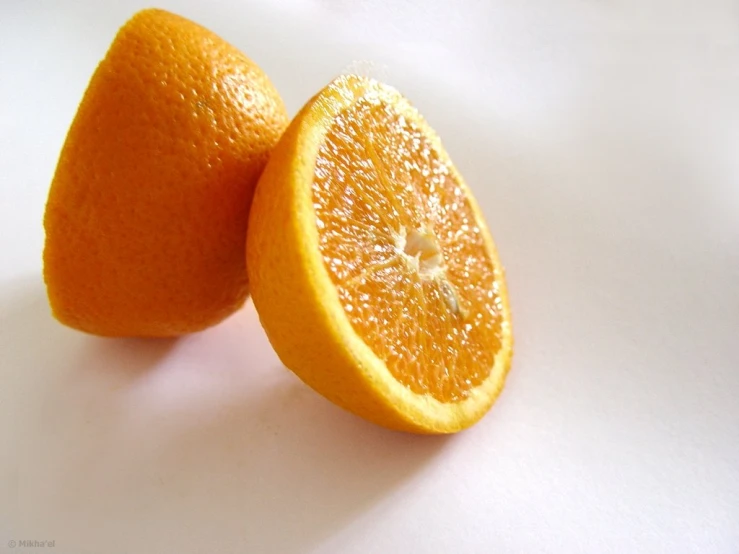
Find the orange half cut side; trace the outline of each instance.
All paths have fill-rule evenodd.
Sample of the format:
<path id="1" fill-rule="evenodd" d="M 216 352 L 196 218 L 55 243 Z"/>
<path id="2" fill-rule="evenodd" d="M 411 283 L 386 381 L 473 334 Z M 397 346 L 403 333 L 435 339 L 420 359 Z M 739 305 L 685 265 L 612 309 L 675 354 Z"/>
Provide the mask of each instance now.
<path id="1" fill-rule="evenodd" d="M 285 365 L 310 386 L 340 406 L 382 426 L 415 432 L 450 433 L 468 427 L 485 414 L 501 391 L 513 352 L 510 315 L 503 271 L 479 206 L 444 150 L 438 137 L 413 107 L 395 89 L 367 78 L 345 75 L 326 87 L 303 108 L 275 148 L 254 196 L 247 242 L 247 264 L 254 302 L 271 343 Z"/>

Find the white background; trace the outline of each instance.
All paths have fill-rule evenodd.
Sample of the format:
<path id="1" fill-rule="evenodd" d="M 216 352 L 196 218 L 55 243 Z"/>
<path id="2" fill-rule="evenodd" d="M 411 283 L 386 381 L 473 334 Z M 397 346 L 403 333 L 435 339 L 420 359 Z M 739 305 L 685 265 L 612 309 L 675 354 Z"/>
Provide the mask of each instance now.
<path id="1" fill-rule="evenodd" d="M 405 92 L 434 126 L 483 206 L 508 273 L 517 349 L 507 388 L 492 412 L 470 431 L 444 439 L 391 433 L 342 412 L 302 385 L 273 355 L 251 305 L 220 326 L 178 341 L 103 340 L 71 331 L 51 320 L 40 275 L 44 201 L 61 146 L 88 79 L 118 28 L 142 3 L 0 1 L 0 552 L 13 540 L 55 540 L 55 554 L 240 553 L 739 553 L 739 9 L 735 1 L 604 0 L 435 2 L 377 1 L 204 2 L 160 0 L 162 6 L 202 23 L 245 51 L 270 75 L 293 114 L 316 90 L 357 61 L 371 62 L 372 72 Z"/>

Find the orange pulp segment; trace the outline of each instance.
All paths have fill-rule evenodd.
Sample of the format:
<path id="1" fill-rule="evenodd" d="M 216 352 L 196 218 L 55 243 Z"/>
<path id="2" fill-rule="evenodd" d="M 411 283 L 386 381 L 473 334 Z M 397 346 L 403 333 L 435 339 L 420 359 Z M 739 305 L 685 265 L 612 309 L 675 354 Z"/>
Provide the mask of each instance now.
<path id="1" fill-rule="evenodd" d="M 395 110 L 391 104 L 378 104 L 362 97 L 336 117 L 317 155 L 313 191 L 321 252 L 344 309 L 355 331 L 385 363 L 395 378 L 417 394 L 429 394 L 443 402 L 459 401 L 488 377 L 501 342 L 502 302 L 494 264 L 484 244 L 480 226 L 463 188 L 420 128 Z"/>

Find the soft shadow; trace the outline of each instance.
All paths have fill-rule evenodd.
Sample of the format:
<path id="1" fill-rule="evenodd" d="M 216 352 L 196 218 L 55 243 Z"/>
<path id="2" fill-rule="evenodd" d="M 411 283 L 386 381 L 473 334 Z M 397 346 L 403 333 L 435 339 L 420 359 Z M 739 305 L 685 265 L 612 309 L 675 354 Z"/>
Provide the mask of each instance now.
<path id="1" fill-rule="evenodd" d="M 141 547 L 142 536 L 149 551 L 306 552 L 330 538 L 416 476 L 448 440 L 443 438 L 410 436 L 381 429 L 341 411 L 311 391 L 280 365 L 268 344 L 251 306 L 209 331 L 174 341 L 96 339 L 64 328 L 50 317 L 42 284 L 33 279 L 10 291 L 3 291 L 2 357 L 12 360 L 3 371 L 15 392 L 24 399 L 14 405 L 17 434 L 13 448 L 17 470 L 14 477 L 18 500 L 14 522 L 19 531 L 55 537 L 62 551 L 129 552 Z M 131 526 L 138 528 L 135 538 L 128 538 Z"/>
<path id="2" fill-rule="evenodd" d="M 96 337 L 67 328 L 55 320 L 51 314 L 41 277 L 33 276 L 6 284 L 0 292 L 0 311 L 2 356 L 13 363 L 32 367 L 31 373 L 46 379 L 59 374 L 59 368 L 69 369 L 70 362 L 75 361 L 80 371 L 98 371 L 111 378 L 123 373 L 121 378 L 128 379 L 141 375 L 155 366 L 174 346 L 176 339 L 157 339 L 129 338 L 117 339 Z M 3 364 L 4 370 L 12 370 L 11 364 Z"/>

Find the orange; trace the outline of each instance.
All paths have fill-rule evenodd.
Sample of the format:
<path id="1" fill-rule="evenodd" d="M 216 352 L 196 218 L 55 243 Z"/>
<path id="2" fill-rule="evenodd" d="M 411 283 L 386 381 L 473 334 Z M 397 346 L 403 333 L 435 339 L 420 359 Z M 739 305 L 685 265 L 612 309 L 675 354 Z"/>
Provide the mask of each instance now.
<path id="1" fill-rule="evenodd" d="M 247 264 L 253 300 L 267 334 L 280 359 L 307 384 L 338 405 L 366 419 L 389 428 L 422 433 L 453 433 L 474 424 L 487 412 L 502 389 L 513 353 L 510 313 L 503 271 L 492 239 L 476 201 L 431 128 L 405 98 L 389 86 L 358 76 L 343 76 L 324 89 L 303 108 L 278 143 L 259 182 L 252 206 L 247 243 Z"/>
<path id="2" fill-rule="evenodd" d="M 248 290 L 244 254 L 248 212 L 256 182 L 288 121 L 282 100 L 267 77 L 254 62 L 213 33 L 188 20 L 163 10 L 142 10 L 121 28 L 102 62 L 95 71 L 66 138 L 49 193 L 45 216 L 44 276 L 53 313 L 62 323 L 90 333 L 113 336 L 171 336 L 201 330 L 222 320 L 244 303 Z"/>

